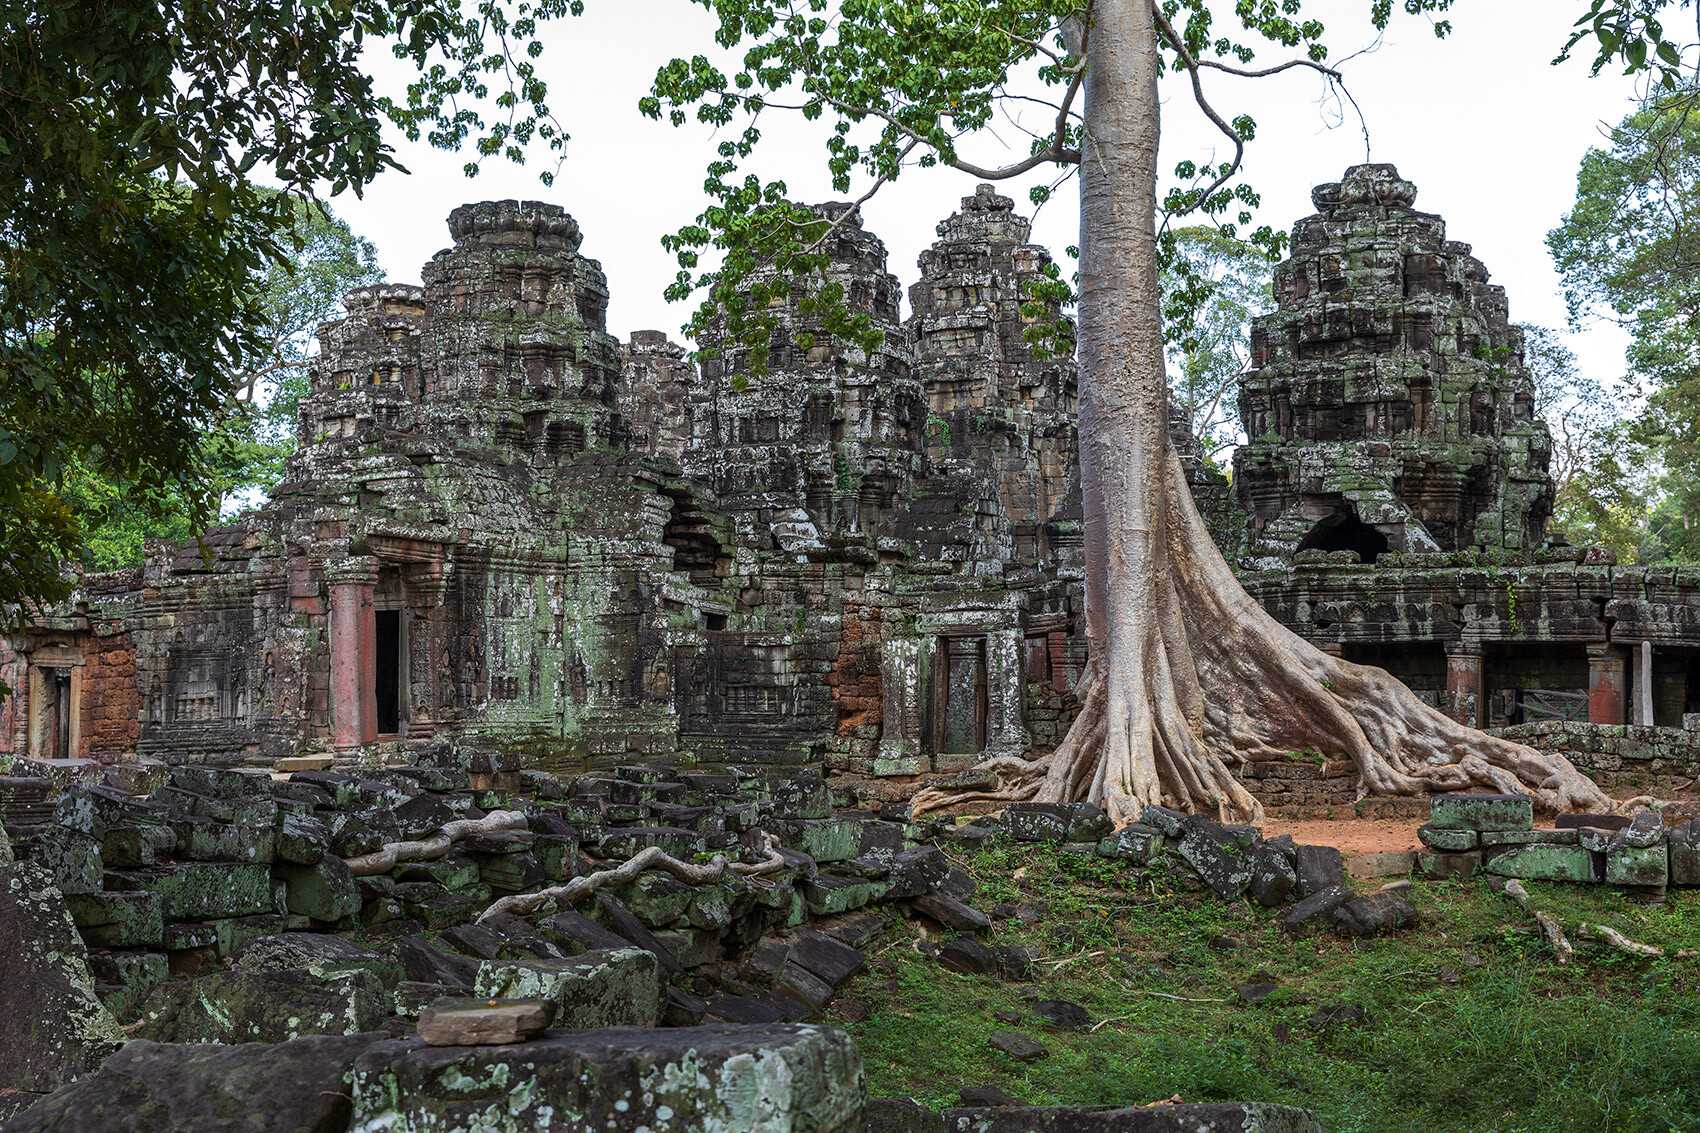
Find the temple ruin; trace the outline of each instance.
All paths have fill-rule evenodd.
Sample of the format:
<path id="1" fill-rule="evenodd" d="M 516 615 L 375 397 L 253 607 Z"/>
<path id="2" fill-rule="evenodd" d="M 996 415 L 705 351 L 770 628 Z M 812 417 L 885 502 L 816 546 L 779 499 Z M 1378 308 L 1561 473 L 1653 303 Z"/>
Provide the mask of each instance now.
<path id="1" fill-rule="evenodd" d="M 781 307 L 765 373 L 729 344 L 699 366 L 659 331 L 620 343 L 606 331 L 607 281 L 558 205 L 509 201 L 461 206 L 448 219 L 453 243 L 424 266 L 423 286 L 384 285 L 350 293 L 346 318 L 322 327 L 294 457 L 264 506 L 193 544 L 152 544 L 144 569 L 84 578 L 76 594 L 0 647 L 0 678 L 17 691 L 0 712 L 0 759 L 260 765 L 307 752 L 398 761 L 445 735 L 563 772 L 664 758 L 710 765 L 807 765 L 864 776 L 962 770 L 987 757 L 1052 747 L 1070 720 L 1070 690 L 1084 660 L 1074 362 L 1036 357 L 1023 338 L 1025 289 L 1051 261 L 1011 202 L 983 186 L 943 223 L 903 306 L 881 242 L 851 216 L 833 232 L 829 275 L 885 338 L 872 354 L 830 338 L 796 300 Z M 1318 187 L 1275 279 L 1276 310 L 1258 319 L 1238 401 L 1248 440 L 1235 454 L 1232 483 L 1201 461 L 1182 421 L 1174 431 L 1202 510 L 1250 592 L 1289 627 L 1346 659 L 1382 665 L 1457 720 L 1548 735 L 1554 725 L 1679 728 L 1700 706 L 1700 572 L 1623 565 L 1550 531 L 1549 448 L 1504 292 L 1389 165 Z"/>

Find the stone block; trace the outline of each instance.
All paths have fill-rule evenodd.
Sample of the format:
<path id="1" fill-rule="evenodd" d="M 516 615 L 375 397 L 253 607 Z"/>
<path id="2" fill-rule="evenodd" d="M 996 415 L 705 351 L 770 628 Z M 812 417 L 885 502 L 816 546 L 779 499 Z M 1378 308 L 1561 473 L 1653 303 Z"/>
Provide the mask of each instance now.
<path id="1" fill-rule="evenodd" d="M 1644 847 L 1616 846 L 1606 852 L 1604 881 L 1607 885 L 1642 887 L 1665 887 L 1669 880 L 1669 852 L 1663 843 Z"/>
<path id="2" fill-rule="evenodd" d="M 30 864 L 0 865 L 0 996 L 5 1004 L 0 1025 L 0 1087 L 43 1093 L 51 1092 L 94 1069 L 127 1038 L 96 994 L 85 947 L 64 901 L 46 871 Z"/>
<path id="3" fill-rule="evenodd" d="M 1245 891 L 1253 879 L 1254 869 L 1251 857 L 1239 840 L 1223 827 L 1211 823 L 1195 825 L 1183 835 L 1177 847 L 1177 852 L 1219 896 L 1226 898 L 1237 897 Z"/>
<path id="4" fill-rule="evenodd" d="M 1700 885 L 1700 820 L 1693 820 L 1673 829 L 1668 834 L 1668 864 L 1669 884 L 1685 886 Z"/>
<path id="5" fill-rule="evenodd" d="M 1462 853 L 1421 853 L 1416 856 L 1416 868 L 1419 875 L 1428 881 L 1441 881 L 1453 878 L 1468 879 L 1481 869 L 1482 855 L 1479 850 Z"/>
<path id="6" fill-rule="evenodd" d="M 554 1004 L 547 1000 L 440 998 L 419 1012 L 416 1031 L 419 1037 L 432 1046 L 465 1046 L 504 1045 L 524 1042 L 538 1035 L 548 1026 L 553 1013 Z"/>
<path id="7" fill-rule="evenodd" d="M 1599 881 L 1590 852 L 1578 846 L 1562 846 L 1547 843 L 1507 847 L 1486 857 L 1485 870 L 1498 876 L 1537 880 L 1588 882 Z"/>
<path id="8" fill-rule="evenodd" d="M 1296 867 L 1299 877 L 1299 896 L 1307 898 L 1342 885 L 1344 878 L 1343 856 L 1337 848 L 1325 846 L 1299 845 L 1295 847 Z"/>
<path id="9" fill-rule="evenodd" d="M 277 863 L 272 874 L 285 885 L 285 898 L 289 912 L 326 922 L 335 922 L 358 914 L 362 904 L 355 878 L 342 858 L 327 854 L 317 864 Z"/>
<path id="10" fill-rule="evenodd" d="M 68 896 L 66 900 L 72 916 L 84 939 L 91 945 L 110 948 L 137 947 L 158 947 L 162 942 L 165 928 L 160 894 L 149 891 L 131 892 L 103 892 Z"/>
<path id="11" fill-rule="evenodd" d="M 1415 855 L 1409 851 L 1394 851 L 1380 853 L 1356 855 L 1346 860 L 1347 874 L 1354 879 L 1365 880 L 1406 877 L 1410 875 L 1415 865 Z"/>
<path id="12" fill-rule="evenodd" d="M 1520 794 L 1467 793 L 1433 795 L 1430 801 L 1430 825 L 1437 829 L 1489 831 L 1528 830 L 1533 826 L 1533 801 L 1531 796 Z"/>
<path id="13" fill-rule="evenodd" d="M 347 1128 L 352 1109 L 344 1078 L 358 1054 L 382 1036 L 370 1034 L 346 1037 L 310 1036 L 276 1045 L 168 1045 L 137 1039 L 128 1043 L 89 1076 L 42 1101 L 7 1126 L 8 1133 L 71 1133 L 82 1130 L 115 1133 L 240 1129 L 247 1133 L 316 1133 Z"/>
<path id="14" fill-rule="evenodd" d="M 1480 845 L 1484 848 L 1513 845 L 1535 844 L 1580 845 L 1580 832 L 1572 828 L 1556 829 L 1539 829 L 1504 831 L 1488 831 L 1479 833 Z"/>
<path id="15" fill-rule="evenodd" d="M 1099 840 L 1097 851 L 1099 856 L 1138 865 L 1149 864 L 1165 846 L 1165 837 L 1160 831 L 1141 822 L 1135 822 Z"/>
<path id="16" fill-rule="evenodd" d="M 362 1133 L 471 1133 L 539 1129 L 555 1124 L 562 1114 L 574 1114 L 573 1126 L 605 1133 L 684 1133 L 689 1130 L 770 1130 L 774 1133 L 862 1133 L 864 1088 L 859 1054 L 848 1036 L 830 1028 L 779 1024 L 747 1026 L 715 1024 L 662 1030 L 550 1031 L 526 1044 L 497 1047 L 431 1047 L 419 1038 L 371 1045 L 357 1060 L 352 1077 L 353 1129 Z"/>
<path id="17" fill-rule="evenodd" d="M 1439 829 L 1430 824 L 1425 824 L 1418 829 L 1418 836 L 1425 846 L 1442 854 L 1452 854 L 1461 853 L 1476 849 L 1479 844 L 1480 833 L 1472 829 Z"/>
<path id="18" fill-rule="evenodd" d="M 476 996 L 495 998 L 546 999 L 556 1004 L 556 1022 L 564 1028 L 653 1027 L 659 1023 L 665 987 L 661 969 L 655 954 L 641 948 L 629 947 L 617 950 L 588 952 L 571 958 L 518 961 L 501 960 L 480 962 L 473 989 Z"/>
<path id="19" fill-rule="evenodd" d="M 218 971 L 195 980 L 168 982 L 157 986 L 142 1005 L 140 1037 L 162 1042 L 189 1043 L 277 1043 L 308 1034 L 347 1035 L 376 1030 L 391 1013 L 391 995 L 378 979 L 365 970 L 314 973 L 304 970 L 262 971 Z"/>
<path id="20" fill-rule="evenodd" d="M 1337 930 L 1349 936 L 1367 936 L 1414 925 L 1418 919 L 1417 911 L 1399 892 L 1381 892 L 1354 899 L 1334 909 L 1329 918 Z"/>
<path id="21" fill-rule="evenodd" d="M 203 920 L 245 916 L 275 911 L 270 867 L 261 863 L 221 863 L 179 863 L 136 872 L 109 872 L 105 879 L 107 889 L 127 892 L 148 891 L 158 894 L 166 921 Z"/>

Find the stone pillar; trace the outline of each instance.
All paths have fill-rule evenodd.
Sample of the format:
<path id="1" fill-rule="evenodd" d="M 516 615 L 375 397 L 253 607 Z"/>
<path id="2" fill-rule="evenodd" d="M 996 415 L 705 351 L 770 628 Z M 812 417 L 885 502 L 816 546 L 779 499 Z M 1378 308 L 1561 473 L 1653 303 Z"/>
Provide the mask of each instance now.
<path id="1" fill-rule="evenodd" d="M 1637 662 L 1635 688 L 1635 724 L 1643 726 L 1651 726 L 1655 723 L 1653 701 L 1652 642 L 1643 640 L 1637 650 Z"/>
<path id="2" fill-rule="evenodd" d="M 378 575 L 378 561 L 370 557 L 354 557 L 327 564 L 326 573 L 330 589 L 330 644 L 333 739 L 339 753 L 350 753 L 377 739 L 374 593 Z"/>
<path id="3" fill-rule="evenodd" d="M 913 775 L 925 770 L 921 756 L 921 694 L 926 653 L 922 639 L 913 636 L 881 639 L 882 732 L 873 772 L 880 776 Z"/>
<path id="4" fill-rule="evenodd" d="M 1483 692 L 1481 643 L 1474 641 L 1459 641 L 1446 644 L 1446 685 L 1442 709 L 1446 715 L 1458 722 L 1473 727 L 1480 727 Z"/>
<path id="5" fill-rule="evenodd" d="M 1607 643 L 1597 643 L 1588 645 L 1589 667 L 1589 722 L 1593 724 L 1622 725 L 1625 721 L 1626 677 L 1626 660 L 1623 648 Z"/>
<path id="6" fill-rule="evenodd" d="M 1025 694 L 1021 653 L 1024 640 L 1020 629 L 991 631 L 985 640 L 986 693 L 987 697 L 982 758 L 987 759 L 1003 755 L 1021 755 L 1026 747 L 1024 714 Z"/>

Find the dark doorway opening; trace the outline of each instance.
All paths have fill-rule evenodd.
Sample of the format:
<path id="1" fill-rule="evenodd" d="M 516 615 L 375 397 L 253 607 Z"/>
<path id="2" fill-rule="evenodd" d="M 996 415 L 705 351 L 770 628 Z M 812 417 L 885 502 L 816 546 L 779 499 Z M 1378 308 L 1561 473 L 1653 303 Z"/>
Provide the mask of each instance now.
<path id="1" fill-rule="evenodd" d="M 1390 550 L 1389 540 L 1385 534 L 1351 514 L 1326 519 L 1318 523 L 1300 544 L 1298 550 L 1353 551 L 1362 563 L 1374 563 L 1380 555 Z"/>
<path id="2" fill-rule="evenodd" d="M 401 715 L 400 693 L 401 637 L 401 610 L 377 610 L 376 614 L 375 677 L 377 728 L 378 734 L 394 734 L 398 732 Z"/>

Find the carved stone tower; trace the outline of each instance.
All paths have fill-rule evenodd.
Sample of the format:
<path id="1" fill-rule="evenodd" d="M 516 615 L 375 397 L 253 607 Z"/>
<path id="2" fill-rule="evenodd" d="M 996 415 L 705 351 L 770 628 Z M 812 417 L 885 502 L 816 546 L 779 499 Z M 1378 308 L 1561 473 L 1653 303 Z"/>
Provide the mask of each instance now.
<path id="1" fill-rule="evenodd" d="M 1390 165 L 1362 165 L 1312 192 L 1318 212 L 1294 228 L 1291 258 L 1275 270 L 1276 311 L 1254 321 L 1251 371 L 1241 380 L 1240 409 L 1248 441 L 1235 455 L 1235 484 L 1248 512 L 1249 564 L 1264 568 L 1286 565 L 1301 550 L 1350 551 L 1369 562 L 1385 551 L 1451 551 L 1493 547 L 1525 553 L 1541 546 L 1553 492 L 1548 470 L 1551 442 L 1545 425 L 1535 419 L 1532 382 L 1523 362 L 1523 335 L 1509 323 L 1506 297 L 1467 244 L 1446 240 L 1444 220 L 1412 208 L 1417 189 Z"/>

